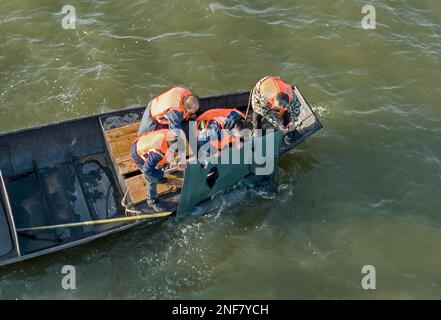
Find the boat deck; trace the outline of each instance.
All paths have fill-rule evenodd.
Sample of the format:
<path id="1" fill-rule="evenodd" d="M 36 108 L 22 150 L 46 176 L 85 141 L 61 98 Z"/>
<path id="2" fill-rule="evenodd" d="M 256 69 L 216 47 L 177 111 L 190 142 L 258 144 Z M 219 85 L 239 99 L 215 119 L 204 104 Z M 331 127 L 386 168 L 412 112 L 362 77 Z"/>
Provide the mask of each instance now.
<path id="1" fill-rule="evenodd" d="M 26 173 L 5 179 L 8 187 L 8 193 L 11 200 L 11 207 L 17 228 L 51 225 L 119 217 L 122 212 L 116 191 L 116 185 L 108 169 L 108 162 L 103 154 L 96 154 L 45 168 L 35 169 Z M 63 228 L 37 232 L 25 232 L 17 234 L 21 252 L 30 253 L 97 234 L 123 224 L 84 226 L 80 228 Z"/>

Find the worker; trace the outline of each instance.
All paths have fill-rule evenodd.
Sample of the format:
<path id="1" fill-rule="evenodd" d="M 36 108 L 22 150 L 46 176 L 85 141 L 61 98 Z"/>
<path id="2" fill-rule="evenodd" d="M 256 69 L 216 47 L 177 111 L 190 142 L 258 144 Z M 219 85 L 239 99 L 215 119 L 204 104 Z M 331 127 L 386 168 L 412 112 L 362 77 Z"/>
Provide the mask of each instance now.
<path id="1" fill-rule="evenodd" d="M 285 143 L 289 144 L 293 143 L 294 137 L 293 133 L 296 128 L 296 124 L 300 111 L 301 103 L 294 91 L 294 87 L 290 83 L 286 82 L 279 77 L 273 76 L 266 76 L 256 84 L 251 93 L 251 99 L 253 111 L 252 118 L 253 125 L 255 129 L 273 129 L 291 132 L 286 136 Z"/>
<path id="2" fill-rule="evenodd" d="M 196 114 L 199 109 L 199 105 L 200 101 L 198 96 L 193 95 L 191 91 L 182 87 L 175 87 L 155 98 L 149 102 L 144 112 L 138 132 L 138 136 L 140 136 L 144 133 L 166 128 L 171 129 L 180 129 L 189 130 L 186 128 L 182 128 L 184 122 L 188 121 L 191 116 Z"/>
<path id="3" fill-rule="evenodd" d="M 163 212 L 167 209 L 158 201 L 157 188 L 158 183 L 164 176 L 164 171 L 168 165 L 168 167 L 173 167 L 178 166 L 178 144 L 179 134 L 171 132 L 173 130 L 163 129 L 158 129 L 160 130 L 145 133 L 138 137 L 133 143 L 131 147 L 131 154 L 134 161 L 145 177 L 147 182 L 147 203 L 155 212 Z"/>
<path id="4" fill-rule="evenodd" d="M 218 150 L 221 150 L 233 143 L 240 143 L 241 131 L 247 128 L 247 123 L 245 120 L 245 115 L 236 109 L 227 109 L 221 108 L 219 109 L 212 109 L 204 113 L 197 117 L 198 139 L 198 146 L 200 147 L 208 142 Z"/>

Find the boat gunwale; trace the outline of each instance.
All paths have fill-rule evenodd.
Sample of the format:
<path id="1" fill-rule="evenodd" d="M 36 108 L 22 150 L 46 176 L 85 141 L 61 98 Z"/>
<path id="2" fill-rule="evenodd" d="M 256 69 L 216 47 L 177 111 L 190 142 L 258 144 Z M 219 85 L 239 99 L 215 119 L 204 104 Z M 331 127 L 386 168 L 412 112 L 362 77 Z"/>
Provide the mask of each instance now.
<path id="1" fill-rule="evenodd" d="M 94 119 L 99 120 L 100 117 L 105 117 L 115 115 L 126 112 L 131 111 L 138 111 L 146 108 L 145 104 L 144 106 L 139 106 L 133 107 L 123 108 L 113 111 L 106 112 L 87 115 L 82 116 L 75 118 L 47 123 L 35 125 L 18 129 L 14 129 L 10 131 L 0 131 L 0 138 L 10 135 L 25 133 L 29 131 L 43 129 L 55 126 L 63 125 L 81 121 Z M 246 94 L 250 94 L 250 91 L 240 91 L 236 92 L 200 97 L 201 100 L 206 100 L 216 98 L 221 98 L 236 95 Z"/>
<path id="2" fill-rule="evenodd" d="M 5 180 L 4 180 L 2 172 L 0 168 L 0 192 L 2 200 L 3 205 L 5 210 L 5 214 L 8 222 L 8 228 L 13 241 L 14 246 L 14 250 L 18 258 L 22 256 L 19 243 L 17 230 L 14 217 L 12 211 L 10 200 L 6 188 Z"/>
<path id="3" fill-rule="evenodd" d="M 125 223 L 124 225 L 107 230 L 96 234 L 91 236 L 69 242 L 49 248 L 19 256 L 14 257 L 3 260 L 0 260 L 0 267 L 2 267 L 37 257 L 61 251 L 93 241 L 120 232 L 139 226 L 147 224 L 154 224 L 167 219 L 168 217 L 158 218 L 152 220 L 156 222 L 145 220 L 137 221 Z"/>

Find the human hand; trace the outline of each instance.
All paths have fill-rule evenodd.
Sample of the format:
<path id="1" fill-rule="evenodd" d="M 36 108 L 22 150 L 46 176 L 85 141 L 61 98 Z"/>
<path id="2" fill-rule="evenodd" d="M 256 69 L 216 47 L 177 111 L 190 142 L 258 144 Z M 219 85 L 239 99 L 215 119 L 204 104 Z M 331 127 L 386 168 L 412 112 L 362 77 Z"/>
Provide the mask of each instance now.
<path id="1" fill-rule="evenodd" d="M 288 131 L 294 131 L 296 128 L 296 126 L 295 122 L 290 122 L 288 125 Z"/>

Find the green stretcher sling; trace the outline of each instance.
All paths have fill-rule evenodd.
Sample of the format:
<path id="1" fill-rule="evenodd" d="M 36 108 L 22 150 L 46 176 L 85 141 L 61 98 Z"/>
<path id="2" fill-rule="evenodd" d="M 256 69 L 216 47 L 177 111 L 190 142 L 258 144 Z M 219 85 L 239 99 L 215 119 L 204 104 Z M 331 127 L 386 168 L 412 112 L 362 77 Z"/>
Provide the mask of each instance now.
<path id="1" fill-rule="evenodd" d="M 187 215 L 197 205 L 203 201 L 209 199 L 214 195 L 219 192 L 233 186 L 244 178 L 249 177 L 255 183 L 272 178 L 276 171 L 282 137 L 282 133 L 278 132 L 272 133 L 255 139 L 255 148 L 247 162 L 245 157 L 246 147 L 239 149 L 230 148 L 223 151 L 229 153 L 229 159 L 233 159 L 233 152 L 240 153 L 240 163 L 236 164 L 209 164 L 205 167 L 200 164 L 191 164 L 186 168 L 183 188 L 180 196 L 179 205 L 177 211 L 177 217 L 182 217 Z M 272 163 L 272 171 L 263 170 L 269 163 Z M 267 143 L 269 139 L 275 143 Z"/>

